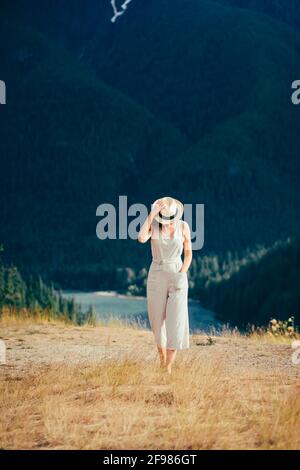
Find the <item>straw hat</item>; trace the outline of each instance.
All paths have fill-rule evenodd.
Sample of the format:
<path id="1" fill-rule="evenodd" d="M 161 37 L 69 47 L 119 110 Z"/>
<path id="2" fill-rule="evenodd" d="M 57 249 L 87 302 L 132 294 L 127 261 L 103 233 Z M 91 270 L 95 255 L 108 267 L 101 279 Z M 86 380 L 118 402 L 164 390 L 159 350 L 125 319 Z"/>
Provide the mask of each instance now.
<path id="1" fill-rule="evenodd" d="M 157 199 L 152 205 L 153 208 L 159 201 L 165 203 L 166 207 L 153 218 L 161 224 L 172 224 L 180 220 L 183 214 L 184 208 L 183 204 L 179 201 L 171 197 L 162 197 L 164 198 Z"/>

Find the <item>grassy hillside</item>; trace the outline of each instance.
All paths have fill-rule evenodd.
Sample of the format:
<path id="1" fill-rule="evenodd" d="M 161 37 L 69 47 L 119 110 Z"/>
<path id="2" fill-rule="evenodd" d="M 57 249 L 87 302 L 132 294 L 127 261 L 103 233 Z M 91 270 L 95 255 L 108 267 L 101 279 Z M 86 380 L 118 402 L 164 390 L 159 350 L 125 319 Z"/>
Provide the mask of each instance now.
<path id="1" fill-rule="evenodd" d="M 0 335 L 7 345 L 7 366 L 0 366 L 0 447 L 6 449 L 185 449 L 189 451 L 197 449 L 300 449 L 299 430 L 300 409 L 299 394 L 300 369 L 292 364 L 290 342 L 271 342 L 266 338 L 249 338 L 237 335 L 219 336 L 208 339 L 200 335 L 191 336 L 191 350 L 179 354 L 170 377 L 163 373 L 156 362 L 156 353 L 150 331 L 116 327 L 100 327 L 94 328 L 57 325 L 44 325 L 40 323 L 3 323 L 0 318 Z"/>

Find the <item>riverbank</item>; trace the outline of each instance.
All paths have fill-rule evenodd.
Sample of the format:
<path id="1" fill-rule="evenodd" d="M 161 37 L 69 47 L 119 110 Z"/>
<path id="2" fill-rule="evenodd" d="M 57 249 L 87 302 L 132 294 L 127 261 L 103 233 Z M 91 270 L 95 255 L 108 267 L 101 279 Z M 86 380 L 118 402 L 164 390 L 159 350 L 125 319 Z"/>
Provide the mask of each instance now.
<path id="1" fill-rule="evenodd" d="M 76 290 L 65 290 L 61 292 L 63 293 L 63 295 L 68 297 L 72 296 L 76 297 L 78 295 L 93 295 L 101 297 L 110 297 L 123 298 L 135 300 L 147 299 L 146 298 L 145 296 L 140 296 L 121 293 L 117 291 L 112 290 L 102 291 L 92 291 L 88 290 L 84 291 Z"/>
<path id="2" fill-rule="evenodd" d="M 94 291 L 88 290 L 84 291 L 76 290 L 63 290 L 62 293 L 63 295 L 68 297 L 72 296 L 76 297 L 78 295 L 93 295 L 101 297 L 113 297 L 132 300 L 146 300 L 147 297 L 143 295 L 134 295 L 127 293 L 122 293 L 118 291 L 111 290 L 101 291 Z M 200 303 L 199 299 L 197 299 L 189 298 L 189 301 L 196 302 L 194 303 Z"/>
<path id="3" fill-rule="evenodd" d="M 145 297 L 120 294 L 115 291 L 97 291 L 93 292 L 75 291 L 63 291 L 62 293 L 65 299 L 74 299 L 84 313 L 93 310 L 96 319 L 103 323 L 109 323 L 115 319 L 122 322 L 137 323 L 149 328 L 149 323 L 147 311 L 147 301 Z M 199 330 L 209 332 L 222 329 L 222 324 L 217 321 L 213 312 L 203 308 L 199 301 L 189 300 L 189 319 L 190 329 L 194 332 Z"/>
<path id="4" fill-rule="evenodd" d="M 154 449 L 285 449 L 300 448 L 299 424 L 300 420 L 299 388 L 300 366 L 293 365 L 291 358 L 292 349 L 288 341 L 284 344 L 273 342 L 266 338 L 251 338 L 229 334 L 208 339 L 205 335 L 191 335 L 191 349 L 178 353 L 178 359 L 171 378 L 159 370 L 152 334 L 142 329 L 117 326 L 81 327 L 59 324 L 24 324 L 12 323 L 1 326 L 0 335 L 7 345 L 7 364 L 0 367 L 0 447 L 8 449 L 73 448 L 137 449 L 141 448 Z"/>

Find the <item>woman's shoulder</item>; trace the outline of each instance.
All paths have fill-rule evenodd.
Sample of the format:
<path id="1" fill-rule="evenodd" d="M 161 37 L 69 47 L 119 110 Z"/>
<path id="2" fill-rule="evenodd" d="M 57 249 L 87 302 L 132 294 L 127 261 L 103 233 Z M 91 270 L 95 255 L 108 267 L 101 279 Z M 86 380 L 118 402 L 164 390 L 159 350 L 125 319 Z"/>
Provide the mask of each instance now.
<path id="1" fill-rule="evenodd" d="M 190 233 L 190 229 L 188 223 L 186 221 L 182 220 L 180 220 L 180 226 L 183 234 L 188 234 Z"/>

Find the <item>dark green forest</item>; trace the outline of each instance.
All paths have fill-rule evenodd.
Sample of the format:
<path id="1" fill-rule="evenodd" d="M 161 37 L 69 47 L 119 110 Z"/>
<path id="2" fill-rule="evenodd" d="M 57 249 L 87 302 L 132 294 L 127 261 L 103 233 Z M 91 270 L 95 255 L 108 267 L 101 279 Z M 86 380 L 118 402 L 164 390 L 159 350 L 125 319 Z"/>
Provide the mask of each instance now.
<path id="1" fill-rule="evenodd" d="M 297 325 L 300 321 L 299 307 L 300 303 L 300 240 L 298 239 L 285 244 L 280 245 L 268 252 L 259 262 L 255 261 L 241 268 L 227 280 L 219 282 L 210 282 L 207 286 L 205 294 L 207 301 L 217 313 L 220 320 L 227 321 L 229 318 L 231 323 L 244 328 L 252 324 L 265 325 L 273 318 L 284 320 L 294 315 Z"/>
<path id="2" fill-rule="evenodd" d="M 151 251 L 133 240 L 99 241 L 96 236 L 96 207 L 103 202 L 117 203 L 119 195 L 128 195 L 128 203 L 139 202 L 147 204 L 164 194 L 176 197 L 185 203 L 205 203 L 205 244 L 202 252 L 195 252 L 190 277 L 192 295 L 206 302 L 206 295 L 217 295 L 216 306 L 224 319 L 237 322 L 237 312 L 230 310 L 227 284 L 223 278 L 237 279 L 240 275 L 235 268 L 245 259 L 256 258 L 261 246 L 272 247 L 275 242 L 299 235 L 300 108 L 291 104 L 291 83 L 300 78 L 300 5 L 297 1 L 269 0 L 170 0 L 133 1 L 127 12 L 114 25 L 110 21 L 112 12 L 109 0 L 38 1 L 32 0 L 2 0 L 0 26 L 0 79 L 7 83 L 7 105 L 0 108 L 0 240 L 4 243 L 3 263 L 17 267 L 25 281 L 32 275 L 63 288 L 94 289 L 98 290 L 115 288 L 134 293 L 143 291 Z M 264 299 L 257 290 L 257 298 L 261 309 L 245 309 L 240 321 L 265 321 L 271 293 L 264 291 Z M 210 290 L 211 272 L 222 278 L 213 294 Z M 263 256 L 248 269 L 257 274 Z M 281 250 L 276 256 L 271 248 L 269 257 L 279 263 Z"/>
<path id="3" fill-rule="evenodd" d="M 75 324 L 81 324 L 87 320 L 82 313 L 80 305 L 76 304 L 73 299 L 67 299 L 62 296 L 60 292 L 55 290 L 52 284 L 46 284 L 40 276 L 30 276 L 26 279 L 24 279 L 16 266 L 12 265 L 5 265 L 0 258 L 0 317 L 3 308 L 7 308 L 17 312 L 22 313 L 25 309 L 30 311 L 32 316 L 37 315 L 41 312 L 47 312 L 49 318 L 57 318 L 64 319 Z"/>
<path id="4" fill-rule="evenodd" d="M 269 16 L 275 19 L 280 22 L 284 22 L 289 25 L 300 29 L 300 6 L 298 0 L 214 0 L 220 3 L 245 9 L 249 9 Z"/>

